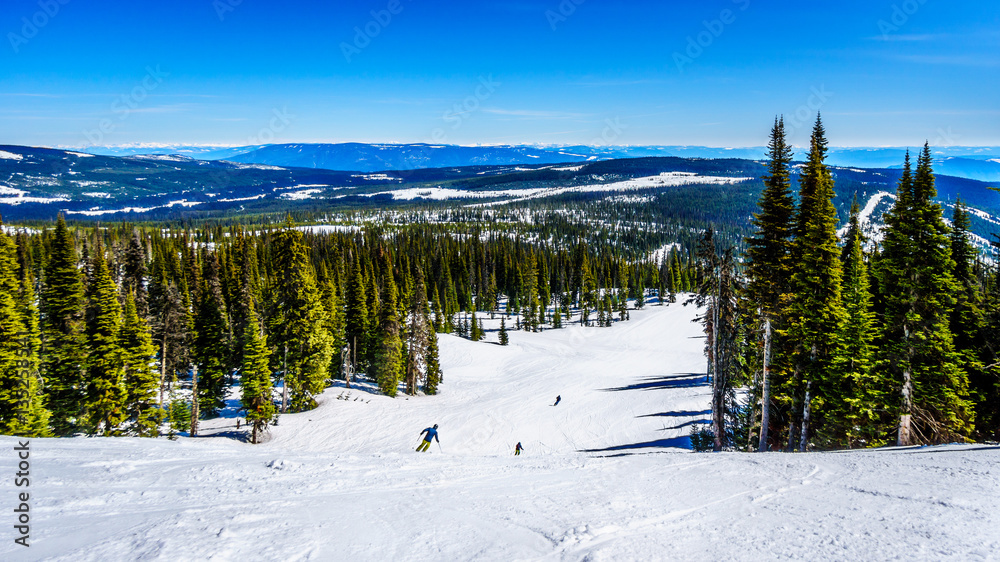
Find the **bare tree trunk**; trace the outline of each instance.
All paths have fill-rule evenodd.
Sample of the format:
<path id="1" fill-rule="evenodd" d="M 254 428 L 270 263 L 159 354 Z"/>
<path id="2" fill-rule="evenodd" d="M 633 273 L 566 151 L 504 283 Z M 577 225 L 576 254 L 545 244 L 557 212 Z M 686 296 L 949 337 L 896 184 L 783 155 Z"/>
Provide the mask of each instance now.
<path id="1" fill-rule="evenodd" d="M 758 450 L 760 452 L 767 452 L 767 447 L 768 437 L 770 418 L 769 420 L 770 406 L 770 386 L 769 371 L 771 352 L 771 322 L 769 318 L 765 318 L 764 353 L 762 380 L 761 413 L 761 425 Z"/>
<path id="2" fill-rule="evenodd" d="M 287 342 L 284 346 L 283 362 L 282 373 L 283 383 L 282 396 L 281 413 L 285 413 L 287 411 L 288 399 L 288 383 L 289 385 L 287 367 Z"/>
<path id="3" fill-rule="evenodd" d="M 719 310 L 719 292 L 721 292 L 721 267 L 720 269 L 720 282 L 717 286 L 717 293 L 713 300 L 713 329 L 712 336 L 713 374 L 712 378 L 713 386 L 713 424 L 714 440 L 713 451 L 721 451 L 723 447 L 724 415 L 724 399 L 721 379 L 719 375 L 718 338 Z"/>
<path id="4" fill-rule="evenodd" d="M 193 437 L 197 435 L 198 427 L 199 410 L 198 403 L 198 369 L 197 365 L 193 365 L 192 388 L 192 402 L 191 425 L 190 435 Z"/>
<path id="5" fill-rule="evenodd" d="M 166 341 L 167 337 L 165 332 L 162 340 L 161 349 L 161 362 L 160 375 L 159 398 L 159 418 L 158 423 L 163 424 L 163 414 L 164 392 L 165 382 L 166 360 L 166 354 L 167 346 Z"/>
<path id="6" fill-rule="evenodd" d="M 801 428 L 801 433 L 799 445 L 799 450 L 803 452 L 806 451 L 807 445 L 809 424 L 811 409 L 811 381 L 807 381 L 806 386 L 805 396 L 803 404 L 803 412 Z"/>
<path id="7" fill-rule="evenodd" d="M 912 396 L 913 392 L 912 373 L 912 349 L 908 345 L 907 354 L 907 361 L 903 371 L 903 385 L 901 391 L 901 396 L 902 400 L 897 440 L 897 446 L 907 446 L 913 444 L 913 437 L 911 421 L 912 411 Z M 904 337 L 908 344 L 910 334 L 909 327 L 904 325 Z"/>

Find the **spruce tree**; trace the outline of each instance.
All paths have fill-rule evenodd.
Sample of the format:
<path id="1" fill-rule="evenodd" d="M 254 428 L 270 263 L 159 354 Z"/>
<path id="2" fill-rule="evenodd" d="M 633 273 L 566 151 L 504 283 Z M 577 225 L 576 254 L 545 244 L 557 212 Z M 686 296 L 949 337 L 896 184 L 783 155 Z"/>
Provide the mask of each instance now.
<path id="1" fill-rule="evenodd" d="M 761 430 L 759 438 L 759 451 L 766 451 L 771 433 L 771 360 L 782 346 L 775 340 L 784 328 L 782 312 L 790 295 L 791 263 L 791 241 L 793 229 L 794 202 L 791 195 L 790 166 L 793 154 L 791 146 L 787 144 L 783 119 L 776 117 L 768 147 L 768 175 L 764 177 L 765 188 L 759 202 L 759 213 L 755 213 L 751 222 L 755 230 L 754 235 L 746 240 L 747 254 L 748 297 L 759 309 L 763 337 L 762 348 L 763 358 L 761 379 Z M 680 276 L 679 256 L 672 252 L 671 269 L 674 275 Z"/>
<path id="2" fill-rule="evenodd" d="M 198 365 L 198 410 L 201 418 L 214 418 L 225 405 L 228 378 L 231 372 L 231 353 L 232 341 L 225 301 L 219 276 L 218 254 L 212 253 L 205 257 L 202 278 L 201 300 L 198 304 L 195 320 L 195 358 Z"/>
<path id="3" fill-rule="evenodd" d="M 835 367 L 838 351 L 838 338 L 844 319 L 842 300 L 842 268 L 836 232 L 837 214 L 832 202 L 834 195 L 834 182 L 825 162 L 827 143 L 821 119 L 817 117 L 813 131 L 806 165 L 800 179 L 800 202 L 792 251 L 796 265 L 791 277 L 792 301 L 790 305 L 788 335 L 794 346 L 792 357 L 795 377 L 792 390 L 799 406 L 794 414 L 800 425 L 797 447 L 805 451 L 810 434 L 821 428 L 826 414 L 837 409 L 836 403 L 844 398 L 837 394 L 842 376 Z M 795 446 L 795 431 L 790 429 L 789 444 Z"/>
<path id="4" fill-rule="evenodd" d="M 136 300 L 133 292 L 129 291 L 126 298 L 120 337 L 120 345 L 122 350 L 123 380 L 125 392 L 125 410 L 131 422 L 129 429 L 133 435 L 154 437 L 158 435 L 159 411 L 156 407 L 157 402 L 158 376 L 152 364 L 156 350 L 153 345 L 151 335 L 145 320 L 138 315 Z"/>
<path id="5" fill-rule="evenodd" d="M 373 373 L 381 391 L 391 397 L 395 397 L 398 390 L 398 382 L 402 372 L 402 358 L 399 321 L 397 317 L 395 307 L 388 304 L 396 301 L 396 287 L 391 271 L 385 278 L 380 300 L 385 304 L 382 308 L 379 320 L 378 341 L 373 368 Z"/>
<path id="6" fill-rule="evenodd" d="M 476 341 L 480 341 L 484 338 L 484 334 L 475 314 L 473 312 L 472 317 L 470 332 L 470 339 L 475 342 Z"/>
<path id="7" fill-rule="evenodd" d="M 834 366 L 840 377 L 840 386 L 829 389 L 843 398 L 834 401 L 823 432 L 823 438 L 828 446 L 849 447 L 865 446 L 870 447 L 884 444 L 880 434 L 880 417 L 886 398 L 884 383 L 874 368 L 874 341 L 877 334 L 869 282 L 869 276 L 863 253 L 863 238 L 859 222 L 859 207 L 856 196 L 852 206 L 849 227 L 845 242 L 847 252 L 843 267 L 843 298 L 845 321 L 839 335 L 842 346 Z"/>
<path id="8" fill-rule="evenodd" d="M 83 281 L 79 270 L 74 240 L 61 213 L 57 221 L 45 270 L 44 288 L 42 292 L 43 330 L 43 355 L 42 374 L 45 380 L 53 431 L 57 435 L 67 435 L 86 427 L 84 412 L 86 397 L 85 373 L 87 352 L 83 311 L 85 306 Z"/>
<path id="9" fill-rule="evenodd" d="M 277 413 L 273 398 L 269 360 L 269 352 L 252 301 L 248 299 L 244 304 L 247 321 L 242 336 L 244 352 L 241 365 L 241 401 L 247 422 L 251 427 L 251 443 L 259 443 L 262 433 L 274 420 Z"/>
<path id="10" fill-rule="evenodd" d="M 499 340 L 499 344 L 503 346 L 507 346 L 509 342 L 509 338 L 505 323 L 505 318 L 501 316 L 501 324 L 498 335 Z"/>
<path id="11" fill-rule="evenodd" d="M 283 354 L 287 351 L 287 358 L 281 360 L 286 364 L 285 382 L 290 393 L 290 403 L 293 411 L 303 411 L 316 407 L 315 398 L 325 387 L 328 377 L 328 371 L 333 352 L 332 337 L 327 330 L 326 310 L 322 304 L 314 273 L 308 258 L 308 248 L 304 245 L 302 232 L 293 228 L 289 219 L 276 242 L 275 255 L 279 277 L 277 292 L 283 325 L 275 336 L 277 347 Z"/>
<path id="12" fill-rule="evenodd" d="M 407 312 L 406 355 L 405 376 L 408 395 L 416 395 L 418 380 L 421 370 L 429 368 L 427 363 L 429 351 L 430 340 L 436 339 L 427 311 L 426 290 L 422 271 L 418 266 L 413 283 L 412 301 Z"/>
<path id="13" fill-rule="evenodd" d="M 15 259 L 16 250 L 12 239 L 0 229 L 0 433 L 28 437 L 44 437 L 49 435 L 48 427 L 49 413 L 43 405 L 42 382 L 39 373 L 39 335 L 29 270 L 21 272 L 22 280 L 18 282 L 18 266 Z"/>
<path id="14" fill-rule="evenodd" d="M 948 325 L 958 289 L 953 276 L 954 264 L 940 206 L 930 201 L 936 194 L 929 145 L 925 144 L 915 174 L 911 176 L 908 155 L 898 189 L 895 205 L 886 218 L 887 224 L 878 274 L 885 310 L 879 368 L 892 375 L 899 398 L 896 437 L 897 445 L 939 443 L 967 437 L 971 431 L 972 413 L 968 396 L 968 379 L 959 364 L 960 358 L 954 349 L 951 332 Z"/>
<path id="15" fill-rule="evenodd" d="M 367 356 L 365 346 L 369 329 L 369 312 L 367 304 L 367 289 L 361 263 L 356 257 L 347 294 L 347 303 L 345 319 L 345 332 L 346 342 L 350 347 L 353 356 L 352 360 L 362 360 Z"/>
<path id="16" fill-rule="evenodd" d="M 970 241 L 970 217 L 965 205 L 960 198 L 954 206 L 951 222 L 950 244 L 952 258 L 955 264 L 953 274 L 958 287 L 955 304 L 951 314 L 950 326 L 954 339 L 954 345 L 969 376 L 969 395 L 975 406 L 975 432 L 978 439 L 990 439 L 998 429 L 996 422 L 1000 407 L 1000 378 L 988 366 L 996 362 L 990 348 L 992 340 L 987 331 L 987 317 L 984 299 L 987 290 L 982 281 L 984 276 L 977 271 L 977 251 Z"/>
<path id="17" fill-rule="evenodd" d="M 116 434 L 120 425 L 127 417 L 122 352 L 120 337 L 121 321 L 121 307 L 117 299 L 118 292 L 110 276 L 101 245 L 97 244 L 91 257 L 92 280 L 88 288 L 87 331 L 88 350 L 87 373 L 87 410 L 90 431 L 106 435 Z"/>
<path id="18" fill-rule="evenodd" d="M 438 388 L 443 379 L 443 373 L 440 366 L 437 335 L 434 331 L 429 329 L 428 334 L 427 346 L 425 383 L 424 390 L 426 394 L 431 395 L 437 394 Z"/>

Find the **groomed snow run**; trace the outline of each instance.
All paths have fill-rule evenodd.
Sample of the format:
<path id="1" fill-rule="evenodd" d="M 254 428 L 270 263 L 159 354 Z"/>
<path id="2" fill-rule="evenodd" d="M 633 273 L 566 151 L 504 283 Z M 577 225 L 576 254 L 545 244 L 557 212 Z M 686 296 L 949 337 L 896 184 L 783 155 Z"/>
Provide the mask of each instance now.
<path id="1" fill-rule="evenodd" d="M 329 388 L 316 411 L 282 416 L 268 443 L 254 446 L 238 441 L 232 417 L 203 422 L 204 436 L 192 439 L 82 438 L 30 440 L 30 549 L 12 543 L 16 438 L 0 437 L 3 454 L 0 505 L 6 513 L 0 560 L 446 560 L 996 560 L 1000 544 L 1000 447 L 973 445 L 806 454 L 693 453 L 685 449 L 691 423 L 708 418 L 702 346 L 694 308 L 673 304 L 631 312 L 632 320 L 607 328 L 572 327 L 535 334 L 511 331 L 509 347 L 495 345 L 496 332 L 477 344 L 448 335 L 440 337 L 444 379 L 440 395 L 390 399 L 360 389 Z M 420 429 L 439 423 L 442 440 L 427 453 L 415 453 Z M 518 440 L 526 447 L 521 457 L 512 456 Z"/>

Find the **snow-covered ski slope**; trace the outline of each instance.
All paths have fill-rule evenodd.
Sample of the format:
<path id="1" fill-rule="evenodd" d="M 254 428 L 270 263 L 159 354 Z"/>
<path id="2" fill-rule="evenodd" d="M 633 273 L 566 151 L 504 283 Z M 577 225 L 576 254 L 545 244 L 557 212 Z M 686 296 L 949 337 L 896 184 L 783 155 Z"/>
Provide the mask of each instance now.
<path id="1" fill-rule="evenodd" d="M 233 440 L 233 419 L 205 422 L 207 437 L 175 441 L 89 438 L 31 440 L 31 548 L 13 544 L 15 438 L 1 437 L 0 508 L 7 513 L 0 560 L 590 560 L 987 560 L 1000 558 L 1000 448 L 979 445 L 809 454 L 695 454 L 683 449 L 691 422 L 708 418 L 702 346 L 694 308 L 673 304 L 632 312 L 632 320 L 609 328 L 570 328 L 535 334 L 511 331 L 511 346 L 469 342 L 449 335 L 440 338 L 445 379 L 439 396 L 389 399 L 359 390 L 329 389 L 314 412 L 283 416 L 267 444 L 252 446 Z M 442 441 L 427 453 L 414 453 L 421 428 L 439 423 Z M 527 450 L 515 458 L 512 449 L 519 440 Z"/>

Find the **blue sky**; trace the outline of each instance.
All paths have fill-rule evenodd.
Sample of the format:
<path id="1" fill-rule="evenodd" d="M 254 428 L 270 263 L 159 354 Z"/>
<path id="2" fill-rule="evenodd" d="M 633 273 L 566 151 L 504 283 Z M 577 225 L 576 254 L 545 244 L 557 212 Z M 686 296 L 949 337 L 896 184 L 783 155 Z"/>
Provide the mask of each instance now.
<path id="1" fill-rule="evenodd" d="M 0 143 L 58 146 L 141 143 L 226 144 L 236 145 L 281 142 L 375 142 L 613 144 L 763 145 L 774 115 L 783 113 L 793 126 L 792 142 L 803 145 L 816 109 L 821 110 L 834 146 L 915 146 L 927 139 L 938 145 L 1000 145 L 1000 13 L 994 1 L 895 0 L 780 2 L 758 0 L 658 1 L 556 0 L 477 3 L 415 0 L 328 1 L 174 0 L 167 2 L 115 2 L 103 0 L 5 0 L 0 22 Z"/>

